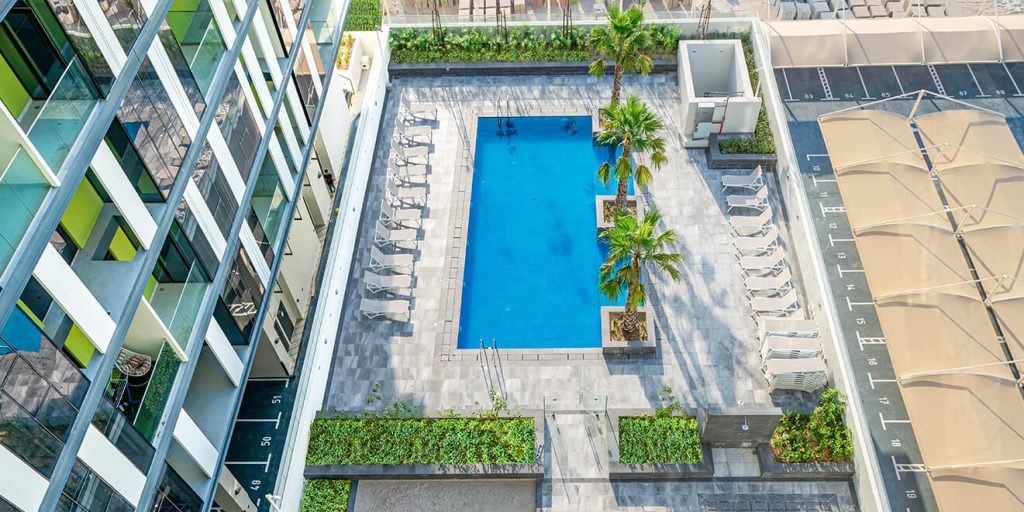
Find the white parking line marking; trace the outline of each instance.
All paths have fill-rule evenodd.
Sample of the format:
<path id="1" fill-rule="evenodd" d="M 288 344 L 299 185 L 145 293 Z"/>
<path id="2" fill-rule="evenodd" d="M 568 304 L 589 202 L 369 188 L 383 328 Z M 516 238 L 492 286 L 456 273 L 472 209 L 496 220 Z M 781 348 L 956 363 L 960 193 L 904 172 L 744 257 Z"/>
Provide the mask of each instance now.
<path id="1" fill-rule="evenodd" d="M 863 351 L 865 345 L 885 345 L 885 337 L 864 337 L 856 330 L 856 335 L 858 339 L 858 342 L 860 350 Z"/>
<path id="2" fill-rule="evenodd" d="M 266 461 L 225 461 L 224 464 L 227 465 L 260 465 L 264 466 L 264 473 L 269 472 L 269 467 L 272 459 L 272 455 L 268 454 L 268 457 Z"/>
<path id="3" fill-rule="evenodd" d="M 864 273 L 864 270 L 848 269 L 843 269 L 838 263 L 837 265 L 837 269 L 839 273 L 840 278 L 842 279 L 844 277 L 843 273 Z"/>
<path id="4" fill-rule="evenodd" d="M 867 100 L 873 100 L 877 98 L 871 97 L 866 85 L 864 78 L 858 66 L 854 68 L 857 72 L 865 94 L 862 99 Z"/>
<path id="5" fill-rule="evenodd" d="M 795 99 L 792 94 L 787 74 L 786 73 L 785 69 L 781 69 L 782 73 L 786 87 L 788 98 L 791 101 Z"/>
<path id="6" fill-rule="evenodd" d="M 979 91 L 979 97 L 989 97 L 990 95 L 985 94 L 980 85 L 973 70 L 970 65 L 971 64 L 966 64 L 967 67 L 971 75 L 973 80 Z"/>
<path id="7" fill-rule="evenodd" d="M 262 422 L 271 422 L 275 423 L 275 430 L 279 428 L 282 416 L 282 412 L 278 412 L 277 418 L 255 419 L 237 419 L 236 422 L 249 422 L 253 423 Z"/>
<path id="8" fill-rule="evenodd" d="M 892 456 L 892 460 L 894 468 L 896 471 L 897 481 L 901 480 L 901 473 L 922 472 L 926 472 L 928 471 L 924 464 L 900 464 L 896 462 L 895 456 Z"/>
<path id="9" fill-rule="evenodd" d="M 845 296 L 846 301 L 849 311 L 853 311 L 853 306 L 872 306 L 875 304 L 872 302 L 857 302 L 851 301 L 849 296 Z"/>
<path id="10" fill-rule="evenodd" d="M 891 66 L 891 68 L 897 81 L 898 85 L 900 89 L 901 95 L 906 93 L 906 92 L 903 87 L 900 79 L 896 70 L 895 66 Z"/>
<path id="11" fill-rule="evenodd" d="M 883 430 L 883 431 L 887 431 L 887 424 L 910 424 L 910 419 L 898 420 L 886 420 L 881 412 L 879 412 L 879 417 Z"/>
<path id="12" fill-rule="evenodd" d="M 895 383 L 898 381 L 895 379 L 874 379 L 869 371 L 867 375 L 871 389 L 875 390 L 875 383 Z"/>
<path id="13" fill-rule="evenodd" d="M 1016 91 L 1015 96 L 1021 96 L 1023 95 L 1016 81 L 1011 72 L 1010 72 L 1006 63 L 1001 64 L 1011 81 Z"/>

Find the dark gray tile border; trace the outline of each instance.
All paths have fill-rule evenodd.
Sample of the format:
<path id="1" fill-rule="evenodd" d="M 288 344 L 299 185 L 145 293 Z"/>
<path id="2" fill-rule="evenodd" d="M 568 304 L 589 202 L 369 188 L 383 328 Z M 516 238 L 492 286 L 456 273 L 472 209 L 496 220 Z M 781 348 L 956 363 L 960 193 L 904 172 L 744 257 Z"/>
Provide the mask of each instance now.
<path id="1" fill-rule="evenodd" d="M 611 435 L 608 442 L 609 450 L 609 478 L 613 480 L 684 479 L 711 479 L 714 475 L 714 464 L 711 447 L 708 443 L 702 443 L 702 462 L 698 464 L 624 464 L 619 461 L 619 420 L 623 417 L 637 416 L 645 414 L 654 414 L 651 409 L 619 409 L 608 411 L 608 417 L 611 424 Z"/>
<path id="2" fill-rule="evenodd" d="M 466 234 L 468 229 L 477 126 L 479 118 L 498 116 L 497 108 L 474 108 L 455 121 L 463 124 L 467 138 L 459 141 L 459 172 L 456 177 L 452 201 L 452 213 L 448 231 L 449 238 L 452 242 L 446 250 L 445 267 L 447 272 L 442 331 L 437 335 L 436 353 L 441 362 L 460 363 L 467 361 L 492 361 L 496 359 L 509 363 L 526 362 L 534 364 L 539 361 L 565 362 L 570 361 L 590 362 L 604 359 L 608 355 L 625 359 L 644 359 L 661 358 L 657 350 L 632 351 L 620 354 L 606 354 L 601 347 L 581 349 L 506 349 L 499 346 L 497 350 L 485 349 L 458 349 L 458 337 L 467 244 Z M 582 104 L 576 108 L 544 107 L 542 111 L 534 111 L 529 108 L 513 105 L 511 116 L 586 116 L 594 119 L 596 114 Z M 460 109 L 456 109 L 455 114 L 459 116 Z M 658 332 L 655 325 L 655 338 Z"/>
<path id="3" fill-rule="evenodd" d="M 536 440 L 534 449 L 535 459 L 534 464 L 436 464 L 404 465 L 307 465 L 304 472 L 305 479 L 341 479 L 364 480 L 380 479 L 393 480 L 418 479 L 539 479 L 543 478 L 545 465 L 544 454 L 544 415 L 539 409 L 520 412 L 519 417 L 533 417 Z M 440 415 L 436 411 L 423 417 L 436 417 Z"/>
<path id="4" fill-rule="evenodd" d="M 763 479 L 776 479 L 780 480 L 787 479 L 814 480 L 851 480 L 856 469 L 853 463 L 783 463 L 776 460 L 769 444 L 763 443 L 758 445 L 757 452 Z"/>

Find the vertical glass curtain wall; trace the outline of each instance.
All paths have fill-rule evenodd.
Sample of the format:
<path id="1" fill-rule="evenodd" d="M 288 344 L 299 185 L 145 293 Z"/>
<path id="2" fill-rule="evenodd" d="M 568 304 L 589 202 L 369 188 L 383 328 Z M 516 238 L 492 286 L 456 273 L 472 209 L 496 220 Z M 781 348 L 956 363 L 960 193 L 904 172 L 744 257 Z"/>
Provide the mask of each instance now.
<path id="1" fill-rule="evenodd" d="M 223 135 L 227 142 L 232 155 L 244 181 L 248 180 L 260 141 L 262 135 L 258 129 L 252 112 L 248 105 L 242 90 L 242 86 L 235 73 L 232 73 L 227 86 L 215 119 Z"/>
<path id="2" fill-rule="evenodd" d="M 175 0 L 172 4 L 165 21 L 178 45 L 183 56 L 189 67 L 202 94 L 206 95 L 214 77 L 217 68 L 222 58 L 227 53 L 227 48 L 207 0 Z"/>
<path id="3" fill-rule="evenodd" d="M 152 288 L 147 290 L 147 298 L 182 351 L 186 350 L 201 304 L 203 296 L 210 281 L 208 272 L 200 260 L 182 227 L 178 222 L 173 222 L 152 274 L 154 282 Z"/>
<path id="4" fill-rule="evenodd" d="M 97 475 L 82 462 L 76 459 L 58 502 L 57 511 L 62 512 L 129 512 L 135 510 L 130 504 L 106 482 Z"/>
<path id="5" fill-rule="evenodd" d="M 274 256 L 274 248 L 277 244 L 277 240 L 287 202 L 287 198 L 276 168 L 268 154 L 264 159 L 262 168 L 258 177 L 251 201 L 251 211 L 248 219 L 249 227 L 253 230 L 254 236 L 269 266 L 273 264 Z"/>
<path id="6" fill-rule="evenodd" d="M 0 442 L 43 475 L 49 477 L 87 390 L 89 383 L 75 365 L 42 332 L 42 322 L 20 305 L 13 312 L 0 333 Z"/>
<path id="7" fill-rule="evenodd" d="M 238 208 L 238 204 L 229 185 L 226 180 L 223 167 L 219 165 L 211 147 L 206 143 L 198 158 L 192 178 L 204 199 L 214 219 L 218 219 L 217 226 L 223 236 L 227 237 L 230 230 L 230 219 L 233 219 Z"/>
<path id="8" fill-rule="evenodd" d="M 124 51 L 128 54 L 145 24 L 147 17 L 142 6 L 134 0 L 98 0 L 98 4 L 104 13 Z"/>
<path id="9" fill-rule="evenodd" d="M 253 323 L 263 300 L 264 288 L 244 250 L 239 248 L 226 284 L 215 309 L 214 315 L 230 342 L 235 345 L 243 345 L 248 343 L 253 330 Z"/>
<path id="10" fill-rule="evenodd" d="M 133 81 L 126 96 L 117 113 L 117 117 L 124 132 L 152 177 L 161 195 L 166 200 L 187 151 L 192 142 L 166 91 L 148 57 L 143 62 L 138 74 Z"/>

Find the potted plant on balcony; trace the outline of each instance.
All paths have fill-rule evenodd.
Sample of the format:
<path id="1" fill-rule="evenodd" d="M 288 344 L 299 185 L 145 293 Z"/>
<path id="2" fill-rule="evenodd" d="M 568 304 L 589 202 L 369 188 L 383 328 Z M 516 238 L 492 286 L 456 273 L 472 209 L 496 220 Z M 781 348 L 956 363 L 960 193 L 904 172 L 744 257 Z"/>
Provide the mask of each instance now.
<path id="1" fill-rule="evenodd" d="M 646 187 L 652 180 L 651 168 L 641 162 L 634 168 L 632 159 L 635 154 L 649 154 L 650 163 L 656 171 L 666 162 L 666 141 L 660 134 L 664 127 L 663 121 L 638 96 L 632 95 L 623 103 L 613 103 L 603 110 L 606 121 L 597 136 L 597 140 L 600 144 L 617 147 L 622 152 L 616 160 L 603 163 L 598 170 L 598 177 L 606 185 L 610 184 L 612 176 L 617 180 L 616 196 L 598 195 L 596 201 L 598 229 L 606 229 L 611 226 L 612 220 L 619 210 L 628 210 L 638 216 L 643 216 L 635 194 L 630 196 L 628 186 L 631 179 L 639 187 Z"/>
<path id="2" fill-rule="evenodd" d="M 609 254 L 599 270 L 599 287 L 601 292 L 611 300 L 618 300 L 624 290 L 626 294 L 624 306 L 601 306 L 602 348 L 605 352 L 650 352 L 654 350 L 655 340 L 653 313 L 646 305 L 646 291 L 642 279 L 642 270 L 645 264 L 651 264 L 677 282 L 681 276 L 677 267 L 684 260 L 681 254 L 669 252 L 678 239 L 676 232 L 670 229 L 658 234 L 658 225 L 663 217 L 656 209 L 650 209 L 641 220 L 627 210 L 617 212 L 614 226 L 600 234 L 600 238 L 608 244 Z"/>

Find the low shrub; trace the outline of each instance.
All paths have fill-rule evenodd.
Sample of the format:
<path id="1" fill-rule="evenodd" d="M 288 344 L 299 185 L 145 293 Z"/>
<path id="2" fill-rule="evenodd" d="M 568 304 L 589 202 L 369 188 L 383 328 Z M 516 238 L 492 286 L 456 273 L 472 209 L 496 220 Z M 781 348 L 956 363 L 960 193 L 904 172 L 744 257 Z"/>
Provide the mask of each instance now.
<path id="1" fill-rule="evenodd" d="M 441 418 L 359 418 L 315 419 L 311 427 L 307 464 L 315 465 L 398 464 L 532 464 L 535 460 L 535 431 L 533 418 L 512 417 L 508 418 L 478 418 L 445 417 Z"/>
<path id="2" fill-rule="evenodd" d="M 850 462 L 853 452 L 851 431 L 845 424 L 843 417 L 845 403 L 837 390 L 831 387 L 824 392 L 818 405 L 810 415 L 788 410 L 773 434 L 771 441 L 773 452 L 779 461 L 796 463 L 807 462 Z"/>
<path id="3" fill-rule="evenodd" d="M 351 0 L 349 7 L 344 29 L 344 32 L 359 31 L 376 31 L 380 29 L 382 20 L 382 14 L 379 0 Z"/>
<path id="4" fill-rule="evenodd" d="M 469 29 L 444 29 L 443 45 L 437 39 L 433 31 L 422 29 L 406 29 L 393 31 L 391 35 L 391 61 L 395 63 L 431 62 L 584 62 L 593 60 L 595 56 L 585 43 L 589 30 L 577 27 L 567 31 L 534 29 L 529 27 L 516 27 L 503 32 L 490 29 L 475 28 Z M 665 58 L 674 56 L 679 36 L 678 28 L 666 25 L 652 25 L 652 47 L 648 54 L 653 58 Z"/>
<path id="5" fill-rule="evenodd" d="M 300 507 L 300 512 L 347 512 L 348 504 L 351 487 L 351 482 L 346 480 L 312 480 L 306 483 Z"/>
<path id="6" fill-rule="evenodd" d="M 315 419 L 311 427 L 307 463 L 312 465 L 415 464 L 531 464 L 535 462 L 536 431 L 533 418 L 521 417 L 509 410 L 508 403 L 494 390 L 489 391 L 491 407 L 486 409 L 478 403 L 476 412 L 470 417 L 460 417 L 449 409 L 436 418 L 419 418 L 420 410 L 404 401 L 395 402 L 375 411 L 366 411 L 352 417 L 343 414 Z M 368 406 L 383 402 L 379 384 L 375 384 L 366 400 Z"/>
<path id="7" fill-rule="evenodd" d="M 701 442 L 697 420 L 693 417 L 681 416 L 682 408 L 669 387 L 664 387 L 658 395 L 662 405 L 655 409 L 655 415 L 623 417 L 619 421 L 619 440 L 620 462 L 626 464 L 697 464 L 702 462 L 702 453 Z"/>
<path id="8" fill-rule="evenodd" d="M 340 70 L 345 70 L 348 68 L 352 51 L 354 47 L 354 36 L 347 34 L 342 38 L 337 57 L 337 68 Z"/>

